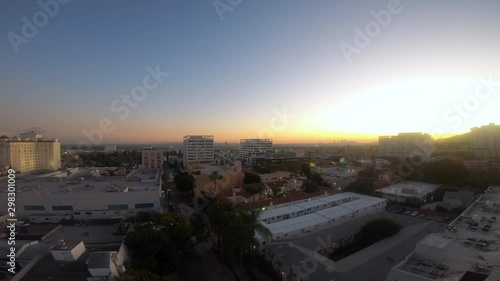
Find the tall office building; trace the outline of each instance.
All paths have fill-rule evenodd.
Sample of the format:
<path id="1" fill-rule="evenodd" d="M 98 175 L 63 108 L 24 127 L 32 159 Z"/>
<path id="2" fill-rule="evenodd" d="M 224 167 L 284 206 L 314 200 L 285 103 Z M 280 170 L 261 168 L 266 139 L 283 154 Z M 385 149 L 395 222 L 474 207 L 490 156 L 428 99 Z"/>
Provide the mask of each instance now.
<path id="1" fill-rule="evenodd" d="M 148 149 L 143 149 L 142 152 L 142 164 L 144 169 L 161 169 L 164 161 L 164 151 L 162 150 Z"/>
<path id="2" fill-rule="evenodd" d="M 272 139 L 240 139 L 240 157 L 243 162 L 244 166 L 250 167 L 255 164 L 255 159 L 263 156 L 267 153 L 272 152 Z"/>
<path id="3" fill-rule="evenodd" d="M 0 136 L 0 168 L 11 167 L 16 171 L 21 172 L 28 172 L 38 170 L 57 170 L 61 168 L 61 162 L 60 143 L 58 139 L 45 139 L 42 134 L 34 132 L 24 133 L 17 137 Z"/>
<path id="4" fill-rule="evenodd" d="M 417 156 L 421 158 L 423 161 L 427 161 L 431 160 L 431 156 L 433 151 L 433 140 L 429 134 L 417 133 L 401 133 L 396 136 L 379 136 L 379 156 L 387 156 L 407 158 L 413 158 Z"/>
<path id="5" fill-rule="evenodd" d="M 183 163 L 185 166 L 189 162 L 214 162 L 214 135 L 188 135 L 184 136 L 183 143 L 184 150 L 183 159 Z"/>
<path id="6" fill-rule="evenodd" d="M 489 123 L 491 124 L 485 126 L 472 128 L 471 131 L 471 146 L 476 156 L 486 158 L 493 158 L 500 157 L 500 125 L 496 125 L 493 123 Z"/>

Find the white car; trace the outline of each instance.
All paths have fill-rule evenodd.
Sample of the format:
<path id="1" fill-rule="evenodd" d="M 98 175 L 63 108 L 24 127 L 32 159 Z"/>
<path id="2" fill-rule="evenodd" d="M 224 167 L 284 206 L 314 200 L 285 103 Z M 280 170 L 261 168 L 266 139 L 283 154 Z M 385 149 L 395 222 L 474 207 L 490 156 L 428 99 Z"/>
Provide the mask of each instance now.
<path id="1" fill-rule="evenodd" d="M 418 216 L 419 214 L 419 212 L 415 211 L 411 213 L 411 216 Z"/>

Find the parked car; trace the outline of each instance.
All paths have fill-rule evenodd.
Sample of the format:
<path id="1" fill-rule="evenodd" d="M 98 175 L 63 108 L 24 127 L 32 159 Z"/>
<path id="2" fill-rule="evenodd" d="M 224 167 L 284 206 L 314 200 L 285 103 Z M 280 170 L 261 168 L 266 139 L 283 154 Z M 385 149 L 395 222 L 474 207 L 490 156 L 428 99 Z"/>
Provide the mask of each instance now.
<path id="1" fill-rule="evenodd" d="M 409 215 L 412 213 L 408 210 L 403 213 L 405 215 Z"/>
<path id="2" fill-rule="evenodd" d="M 425 217 L 426 215 L 422 213 L 421 214 L 420 212 L 419 217 Z"/>
<path id="3" fill-rule="evenodd" d="M 419 212 L 417 211 L 415 211 L 411 213 L 411 216 L 415 216 L 414 217 L 419 215 Z"/>

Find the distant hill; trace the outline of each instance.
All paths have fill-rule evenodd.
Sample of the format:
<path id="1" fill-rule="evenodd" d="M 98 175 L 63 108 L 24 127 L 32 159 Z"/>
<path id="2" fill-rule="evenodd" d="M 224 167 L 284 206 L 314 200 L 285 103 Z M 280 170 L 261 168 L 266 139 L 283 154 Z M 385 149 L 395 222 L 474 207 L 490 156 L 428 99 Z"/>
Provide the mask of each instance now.
<path id="1" fill-rule="evenodd" d="M 443 139 L 436 140 L 437 143 L 441 143 L 442 144 L 446 143 L 453 144 L 466 144 L 470 143 L 471 139 L 471 133 L 466 133 L 464 134 L 458 135 Z"/>

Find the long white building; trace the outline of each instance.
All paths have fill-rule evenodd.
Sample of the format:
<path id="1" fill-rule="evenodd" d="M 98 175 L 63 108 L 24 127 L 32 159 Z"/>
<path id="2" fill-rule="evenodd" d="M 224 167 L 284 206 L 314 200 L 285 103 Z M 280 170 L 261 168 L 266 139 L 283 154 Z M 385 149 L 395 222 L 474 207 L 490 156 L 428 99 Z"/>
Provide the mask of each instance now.
<path id="1" fill-rule="evenodd" d="M 126 176 L 102 176 L 106 168 L 95 168 L 74 170 L 69 174 L 64 172 L 34 177 L 16 178 L 16 217 L 21 218 L 26 218 L 32 215 L 40 214 L 49 215 L 71 215 L 76 219 L 94 219 L 133 216 L 140 211 L 156 211 L 161 212 L 161 176 L 159 170 L 134 170 Z M 0 183 L 0 200 L 7 203 L 7 179 L 3 179 Z M 0 204 L 0 213 L 7 213 L 7 204 Z"/>
<path id="2" fill-rule="evenodd" d="M 334 226 L 365 215 L 372 214 L 385 210 L 387 200 L 379 198 L 348 192 L 339 194 L 314 198 L 304 202 L 300 201 L 295 204 L 278 205 L 269 207 L 259 215 L 259 222 L 271 232 L 273 241 L 290 238 L 298 237 Z"/>
<path id="3" fill-rule="evenodd" d="M 39 170 L 57 170 L 61 168 L 61 160 L 60 143 L 58 139 L 47 139 L 38 133 L 32 132 L 30 133 L 24 133 L 17 137 L 0 136 L 0 168 L 5 167 L 12 167 L 15 171 L 24 173 Z"/>
<path id="4" fill-rule="evenodd" d="M 188 135 L 184 136 L 183 143 L 184 150 L 183 159 L 184 167 L 190 162 L 214 162 L 214 135 Z"/>
<path id="5" fill-rule="evenodd" d="M 244 166 L 250 167 L 255 164 L 255 158 L 262 156 L 272 151 L 272 143 L 273 143 L 272 139 L 240 139 L 240 157 L 243 162 Z"/>
<path id="6" fill-rule="evenodd" d="M 407 158 L 412 158 L 418 156 L 424 161 L 430 161 L 433 150 L 433 142 L 431 137 L 429 134 L 417 133 L 401 133 L 396 136 L 379 136 L 379 156 L 387 156 Z"/>

